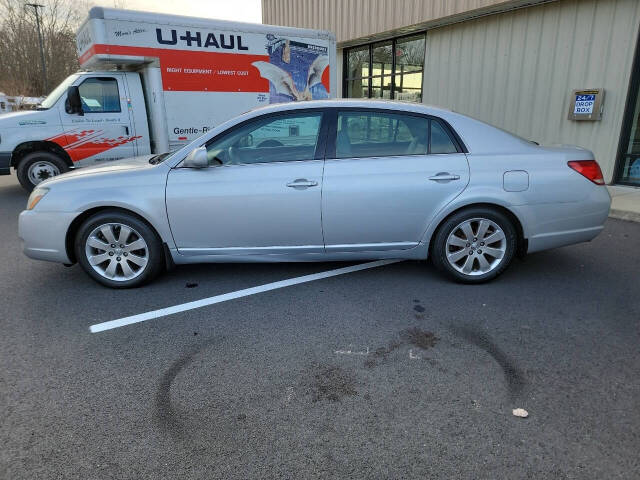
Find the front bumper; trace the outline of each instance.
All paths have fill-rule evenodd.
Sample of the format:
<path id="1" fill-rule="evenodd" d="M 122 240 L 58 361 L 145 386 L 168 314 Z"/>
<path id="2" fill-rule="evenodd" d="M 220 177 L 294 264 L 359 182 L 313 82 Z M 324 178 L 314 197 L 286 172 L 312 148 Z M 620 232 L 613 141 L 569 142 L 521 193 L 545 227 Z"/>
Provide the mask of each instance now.
<path id="1" fill-rule="evenodd" d="M 72 263 L 67 254 L 66 247 L 66 234 L 70 225 L 78 213 L 56 212 L 43 212 L 36 210 L 25 210 L 19 216 L 19 236 L 23 242 L 23 250 L 26 256 L 34 259 L 64 263 Z"/>
<path id="2" fill-rule="evenodd" d="M 0 175 L 9 175 L 10 173 L 11 158 L 12 154 L 11 152 L 0 152 Z"/>

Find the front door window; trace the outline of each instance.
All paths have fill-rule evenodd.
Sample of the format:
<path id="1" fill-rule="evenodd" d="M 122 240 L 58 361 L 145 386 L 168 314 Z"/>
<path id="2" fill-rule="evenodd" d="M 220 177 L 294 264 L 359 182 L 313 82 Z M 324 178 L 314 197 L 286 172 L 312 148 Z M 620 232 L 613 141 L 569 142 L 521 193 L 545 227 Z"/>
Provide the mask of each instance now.
<path id="1" fill-rule="evenodd" d="M 265 116 L 236 129 L 231 132 L 209 143 L 206 147 L 210 165 L 227 165 L 311 160 L 315 159 L 322 115 L 321 111 L 311 113 L 298 113 L 275 116 Z"/>

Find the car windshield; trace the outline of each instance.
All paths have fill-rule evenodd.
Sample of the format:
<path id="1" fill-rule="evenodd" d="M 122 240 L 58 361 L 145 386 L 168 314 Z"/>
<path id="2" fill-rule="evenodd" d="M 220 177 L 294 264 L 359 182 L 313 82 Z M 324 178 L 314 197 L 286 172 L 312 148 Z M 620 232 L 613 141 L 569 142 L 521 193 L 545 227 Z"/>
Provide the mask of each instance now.
<path id="1" fill-rule="evenodd" d="M 57 101 L 60 97 L 73 82 L 77 79 L 78 75 L 74 74 L 69 76 L 54 89 L 38 106 L 38 110 L 43 110 L 51 108 Z"/>

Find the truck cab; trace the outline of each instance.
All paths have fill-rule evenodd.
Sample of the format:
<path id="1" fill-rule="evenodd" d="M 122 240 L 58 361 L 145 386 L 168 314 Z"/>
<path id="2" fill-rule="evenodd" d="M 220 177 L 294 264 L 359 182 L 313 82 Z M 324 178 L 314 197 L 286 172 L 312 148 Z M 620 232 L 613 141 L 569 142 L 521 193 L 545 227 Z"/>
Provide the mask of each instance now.
<path id="1" fill-rule="evenodd" d="M 11 166 L 16 169 L 18 179 L 22 186 L 29 191 L 41 181 L 79 166 L 93 165 L 103 162 L 151 153 L 148 124 L 140 76 L 137 72 L 111 71 L 94 71 L 74 74 L 68 77 L 33 111 L 15 112 L 0 116 L 0 174 L 8 174 Z M 69 95 L 76 95 L 81 107 L 74 110 Z"/>

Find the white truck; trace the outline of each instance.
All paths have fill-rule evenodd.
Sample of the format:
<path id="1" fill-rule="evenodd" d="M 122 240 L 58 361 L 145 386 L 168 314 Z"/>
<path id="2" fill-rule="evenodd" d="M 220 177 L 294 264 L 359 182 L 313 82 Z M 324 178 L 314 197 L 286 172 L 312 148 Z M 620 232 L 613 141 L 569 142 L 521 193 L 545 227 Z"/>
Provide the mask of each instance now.
<path id="1" fill-rule="evenodd" d="M 74 168 L 135 156 L 168 152 L 179 148 L 225 120 L 256 107 L 271 103 L 329 98 L 336 95 L 336 37 L 330 32 L 94 7 L 77 33 L 77 48 L 82 71 L 68 77 L 43 100 L 36 111 L 10 113 L 0 116 L 0 174 L 9 174 L 13 167 L 22 186 L 29 191 L 42 180 Z"/>

